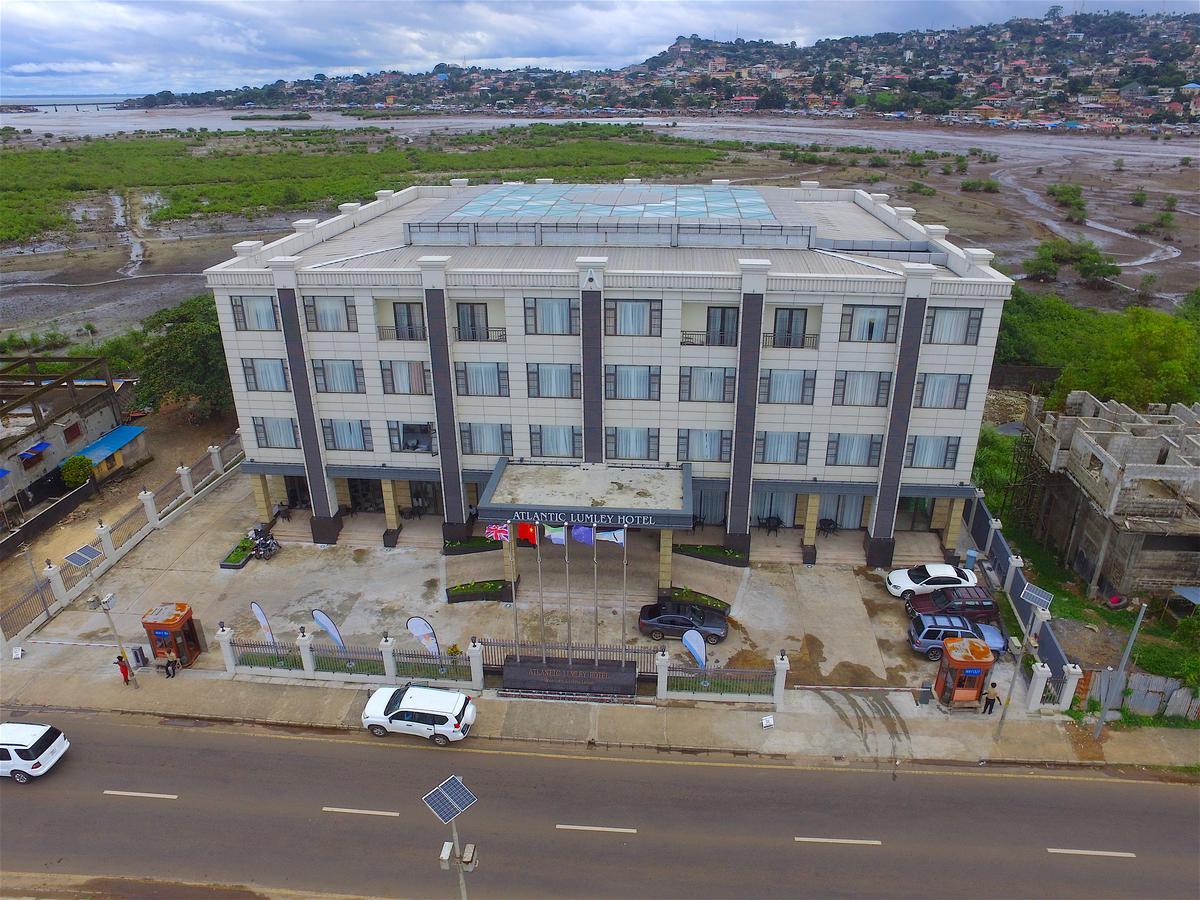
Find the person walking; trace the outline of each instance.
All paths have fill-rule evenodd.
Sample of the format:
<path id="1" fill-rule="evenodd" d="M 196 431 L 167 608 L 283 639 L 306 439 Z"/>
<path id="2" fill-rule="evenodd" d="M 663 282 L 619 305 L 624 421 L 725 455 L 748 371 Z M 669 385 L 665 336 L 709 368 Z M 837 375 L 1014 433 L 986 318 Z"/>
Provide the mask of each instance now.
<path id="1" fill-rule="evenodd" d="M 167 678 L 171 678 L 175 677 L 178 661 L 177 656 L 173 650 L 168 652 L 165 667 L 165 673 Z"/>
<path id="2" fill-rule="evenodd" d="M 114 663 L 118 668 L 124 683 L 127 687 L 130 682 L 130 668 L 128 663 L 123 656 L 118 656 L 114 662 Z"/>
<path id="3" fill-rule="evenodd" d="M 990 715 L 993 711 L 996 704 L 1000 697 L 996 681 L 992 682 L 986 691 L 984 697 L 983 713 Z"/>

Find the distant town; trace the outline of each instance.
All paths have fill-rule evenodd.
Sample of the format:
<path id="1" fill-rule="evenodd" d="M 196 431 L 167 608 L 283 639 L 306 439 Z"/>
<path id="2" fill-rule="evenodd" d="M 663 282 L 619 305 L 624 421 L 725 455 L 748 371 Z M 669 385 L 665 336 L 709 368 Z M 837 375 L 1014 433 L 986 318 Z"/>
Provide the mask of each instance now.
<path id="1" fill-rule="evenodd" d="M 1200 14 L 1135 16 L 1123 12 L 1069 15 L 1055 5 L 1044 16 L 952 30 L 913 31 L 823 40 L 810 47 L 742 39 L 728 42 L 681 36 L 660 54 L 617 70 L 568 72 L 537 68 L 503 70 L 440 63 L 427 73 L 380 72 L 273 82 L 262 87 L 180 94 L 164 91 L 127 101 L 128 108 L 211 106 L 284 113 L 336 110 L 367 119 L 445 112 L 543 116 L 714 115 L 763 113 L 853 118 L 865 117 L 1016 128 L 1070 129 L 1104 133 L 1176 131 L 1194 132 L 1200 116 Z"/>

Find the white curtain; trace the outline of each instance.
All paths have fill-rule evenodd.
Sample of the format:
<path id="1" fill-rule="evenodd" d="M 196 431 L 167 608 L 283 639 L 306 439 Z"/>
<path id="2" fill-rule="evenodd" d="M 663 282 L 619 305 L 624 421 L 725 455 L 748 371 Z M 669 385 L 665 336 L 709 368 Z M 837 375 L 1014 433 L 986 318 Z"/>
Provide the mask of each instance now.
<path id="1" fill-rule="evenodd" d="M 843 433 L 839 435 L 837 461 L 841 465 L 869 465 L 871 440 L 871 435 L 867 434 Z"/>
<path id="2" fill-rule="evenodd" d="M 292 418 L 264 417 L 263 422 L 268 445 L 274 448 L 293 448 L 297 447 Z"/>
<path id="3" fill-rule="evenodd" d="M 276 325 L 273 301 L 271 297 L 243 297 L 242 302 L 247 328 L 251 330 L 276 330 Z"/>
<path id="4" fill-rule="evenodd" d="M 712 430 L 690 429 L 688 447 L 689 459 L 699 461 L 714 461 L 720 459 L 721 430 Z"/>
<path id="5" fill-rule="evenodd" d="M 501 424 L 472 423 L 470 427 L 472 450 L 474 454 L 493 455 L 501 455 L 503 450 L 502 429 Z"/>
<path id="6" fill-rule="evenodd" d="M 410 363 L 403 361 L 394 360 L 389 362 L 391 370 L 394 390 L 396 394 L 410 394 L 414 393 L 412 384 Z"/>
<path id="7" fill-rule="evenodd" d="M 542 425 L 541 429 L 542 443 L 542 455 L 549 457 L 571 457 L 573 453 L 573 427 L 568 425 Z"/>
<path id="8" fill-rule="evenodd" d="M 627 459 L 647 459 L 649 454 L 648 445 L 648 428 L 616 427 L 616 453 L 618 458 Z"/>
<path id="9" fill-rule="evenodd" d="M 965 344 L 966 340 L 970 317 L 970 310 L 960 309 L 938 308 L 934 311 L 934 315 L 931 342 L 941 344 Z"/>
<path id="10" fill-rule="evenodd" d="M 469 362 L 465 364 L 468 393 L 472 395 L 497 396 L 500 394 L 499 381 L 499 369 L 497 363 L 479 363 Z"/>
<path id="11" fill-rule="evenodd" d="M 572 394 L 571 387 L 571 364 L 549 364 L 543 363 L 538 365 L 538 390 L 541 397 L 569 398 Z"/>
<path id="12" fill-rule="evenodd" d="M 343 393 L 350 393 L 357 392 L 357 384 L 354 361 L 348 360 L 323 360 L 325 376 L 326 390 L 330 392 Z"/>
<path id="13" fill-rule="evenodd" d="M 692 367 L 691 372 L 691 400 L 698 401 L 722 401 L 724 397 L 724 389 L 725 369 L 721 367 Z"/>
<path id="14" fill-rule="evenodd" d="M 884 307 L 859 307 L 854 309 L 851 328 L 851 340 L 858 341 L 885 341 L 888 309 Z"/>
<path id="15" fill-rule="evenodd" d="M 619 399 L 648 399 L 650 395 L 650 366 L 616 366 L 616 394 Z"/>
<path id="16" fill-rule="evenodd" d="M 795 463 L 797 446 L 799 434 L 794 432 L 765 432 L 764 437 L 764 448 L 763 461 L 771 463 Z"/>
<path id="17" fill-rule="evenodd" d="M 278 359 L 255 359 L 253 365 L 259 391 L 283 391 L 287 389 L 283 361 Z"/>
<path id="18" fill-rule="evenodd" d="M 758 520 L 773 516 L 779 518 L 785 527 L 793 527 L 795 520 L 796 493 L 792 492 L 782 492 L 757 490 L 753 493 L 751 512 L 752 524 L 757 524 Z"/>
<path id="19" fill-rule="evenodd" d="M 693 514 L 702 517 L 707 525 L 713 525 L 723 522 L 726 517 L 726 506 L 727 492 L 722 490 L 697 488 L 693 492 Z"/>
<path id="20" fill-rule="evenodd" d="M 650 303 L 646 301 L 618 301 L 617 305 L 617 333 L 621 335 L 650 335 Z"/>
<path id="21" fill-rule="evenodd" d="M 340 297 L 315 297 L 314 302 L 318 331 L 349 331 L 349 325 L 345 299 Z"/>
<path id="22" fill-rule="evenodd" d="M 864 498 L 860 495 L 847 495 L 823 494 L 820 501 L 818 515 L 820 519 L 831 519 L 835 521 L 839 528 L 856 529 L 861 527 Z"/>
<path id="23" fill-rule="evenodd" d="M 535 311 L 537 332 L 541 334 L 570 334 L 570 300 L 557 298 L 540 298 L 536 300 Z"/>
<path id="24" fill-rule="evenodd" d="M 775 403 L 801 403 L 805 371 L 799 370 L 773 369 L 770 375 L 768 395 L 768 402 Z"/>
<path id="25" fill-rule="evenodd" d="M 934 436 L 916 436 L 914 440 L 914 445 L 912 459 L 912 468 L 944 468 L 947 445 L 947 438 Z"/>
<path id="26" fill-rule="evenodd" d="M 332 420 L 332 427 L 334 438 L 335 449 L 346 450 L 365 449 L 364 435 L 361 420 Z"/>
<path id="27" fill-rule="evenodd" d="M 874 406 L 877 402 L 879 373 L 873 372 L 846 371 L 845 376 L 845 387 L 843 403 L 850 406 Z"/>
<path id="28" fill-rule="evenodd" d="M 957 374 L 925 374 L 921 406 L 929 408 L 954 408 L 956 402 L 959 378 Z"/>

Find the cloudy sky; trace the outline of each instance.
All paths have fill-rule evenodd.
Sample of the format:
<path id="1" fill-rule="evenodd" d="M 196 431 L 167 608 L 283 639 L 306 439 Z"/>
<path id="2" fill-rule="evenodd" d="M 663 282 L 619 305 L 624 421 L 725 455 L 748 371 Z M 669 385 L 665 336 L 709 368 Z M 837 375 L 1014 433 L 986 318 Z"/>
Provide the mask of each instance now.
<path id="1" fill-rule="evenodd" d="M 375 2 L 348 0 L 135 0 L 5 0 L 0 42 L 0 94 L 6 97 L 42 94 L 140 94 L 166 89 L 178 92 L 259 85 L 273 80 L 383 70 L 425 71 L 440 61 L 509 68 L 534 64 L 563 69 L 622 67 L 657 53 L 681 34 L 725 39 L 758 38 L 808 45 L 821 38 L 873 32 L 958 26 L 1044 14 L 1051 0 L 842 0 L 838 2 L 799 0 L 512 0 L 506 2 L 462 0 Z M 1061 1 L 1067 9 L 1162 10 L 1163 0 Z M 1176 12 L 1195 11 L 1195 0 L 1166 0 L 1166 9 Z"/>

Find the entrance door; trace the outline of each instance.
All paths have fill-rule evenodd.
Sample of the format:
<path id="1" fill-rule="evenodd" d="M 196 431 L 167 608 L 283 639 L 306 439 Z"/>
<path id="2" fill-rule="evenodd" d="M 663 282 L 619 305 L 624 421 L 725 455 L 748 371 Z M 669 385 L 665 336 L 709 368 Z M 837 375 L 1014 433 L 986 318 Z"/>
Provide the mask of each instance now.
<path id="1" fill-rule="evenodd" d="M 927 498 L 914 497 L 903 497 L 899 499 L 895 525 L 895 531 L 929 531 L 931 527 L 932 502 Z"/>
<path id="2" fill-rule="evenodd" d="M 802 308 L 776 308 L 775 315 L 774 346 L 778 348 L 798 348 L 803 347 L 806 325 L 806 319 L 807 311 Z"/>
<path id="3" fill-rule="evenodd" d="M 459 340 L 470 341 L 486 341 L 488 336 L 488 324 L 487 305 L 482 303 L 457 303 L 457 316 L 459 335 Z"/>
<path id="4" fill-rule="evenodd" d="M 302 476 L 285 475 L 284 478 L 286 494 L 289 507 L 295 509 L 311 509 L 311 500 L 306 478 Z"/>
<path id="5" fill-rule="evenodd" d="M 419 509 L 422 515 L 427 514 L 443 515 L 443 509 L 440 486 L 439 482 L 427 481 L 410 481 L 410 491 L 414 509 Z"/>
<path id="6" fill-rule="evenodd" d="M 350 478 L 347 479 L 351 510 L 357 512 L 383 512 L 384 504 L 381 482 L 375 479 L 360 479 Z"/>

